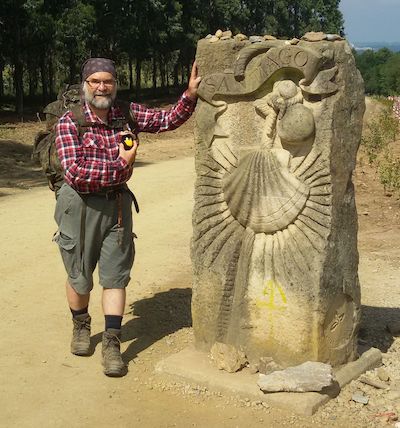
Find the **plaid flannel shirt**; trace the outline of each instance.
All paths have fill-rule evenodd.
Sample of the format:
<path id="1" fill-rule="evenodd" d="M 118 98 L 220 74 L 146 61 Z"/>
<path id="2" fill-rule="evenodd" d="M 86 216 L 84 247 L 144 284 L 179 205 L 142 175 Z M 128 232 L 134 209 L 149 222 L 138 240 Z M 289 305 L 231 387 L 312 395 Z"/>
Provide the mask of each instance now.
<path id="1" fill-rule="evenodd" d="M 77 127 L 71 112 L 66 112 L 60 119 L 56 127 L 56 147 L 59 158 L 64 171 L 64 178 L 65 182 L 80 193 L 89 193 L 96 192 L 105 187 L 121 184 L 127 182 L 131 176 L 133 168 L 119 155 L 119 141 L 118 134 L 122 129 L 108 128 L 90 109 L 86 102 L 83 107 L 86 122 L 97 124 L 92 127 L 85 128 L 85 132 L 80 140 Z M 156 133 L 175 129 L 184 123 L 192 115 L 196 102 L 192 100 L 184 93 L 173 107 L 168 110 L 160 110 L 149 108 L 137 103 L 131 103 L 130 106 L 137 123 L 136 133 L 143 132 Z M 112 107 L 109 112 L 108 123 L 111 123 L 113 119 L 120 119 L 124 114 L 116 107 Z"/>

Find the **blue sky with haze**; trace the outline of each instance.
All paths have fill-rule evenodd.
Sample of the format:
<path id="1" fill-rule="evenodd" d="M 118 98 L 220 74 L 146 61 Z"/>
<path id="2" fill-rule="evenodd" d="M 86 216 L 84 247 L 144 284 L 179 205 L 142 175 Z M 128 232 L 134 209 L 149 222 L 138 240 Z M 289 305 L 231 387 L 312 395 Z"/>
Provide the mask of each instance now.
<path id="1" fill-rule="evenodd" d="M 400 0 L 341 0 L 339 7 L 344 17 L 346 38 L 352 42 L 400 42 Z"/>

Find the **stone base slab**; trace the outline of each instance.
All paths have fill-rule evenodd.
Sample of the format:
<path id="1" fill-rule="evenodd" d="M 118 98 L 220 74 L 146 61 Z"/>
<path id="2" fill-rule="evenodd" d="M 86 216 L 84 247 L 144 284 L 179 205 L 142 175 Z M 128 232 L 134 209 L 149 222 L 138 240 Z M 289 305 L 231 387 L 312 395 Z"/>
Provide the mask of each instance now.
<path id="1" fill-rule="evenodd" d="M 318 408 L 339 394 L 341 388 L 351 381 L 358 378 L 361 374 L 382 364 L 382 353 L 377 349 L 371 348 L 362 354 L 357 361 L 346 364 L 335 371 L 336 383 L 322 392 L 291 393 L 287 392 L 263 393 L 257 384 L 259 374 L 252 374 L 246 368 L 236 373 L 230 373 L 217 369 L 212 363 L 207 353 L 197 351 L 192 347 L 188 347 L 183 350 L 160 361 L 155 368 L 156 372 L 171 379 L 184 381 L 190 384 L 204 386 L 211 391 L 229 395 L 236 395 L 243 399 L 257 400 L 265 403 L 272 407 L 279 407 L 304 416 L 312 416 Z"/>

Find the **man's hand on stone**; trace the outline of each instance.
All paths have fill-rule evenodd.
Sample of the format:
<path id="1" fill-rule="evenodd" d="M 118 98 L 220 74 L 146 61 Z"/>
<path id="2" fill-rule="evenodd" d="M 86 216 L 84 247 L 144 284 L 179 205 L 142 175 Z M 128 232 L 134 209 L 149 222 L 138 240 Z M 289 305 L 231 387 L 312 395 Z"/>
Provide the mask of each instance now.
<path id="1" fill-rule="evenodd" d="M 191 99 L 196 100 L 197 98 L 197 92 L 199 84 L 200 84 L 201 78 L 198 74 L 198 70 L 197 65 L 195 60 L 192 67 L 192 68 L 188 86 L 187 93 L 187 94 Z"/>

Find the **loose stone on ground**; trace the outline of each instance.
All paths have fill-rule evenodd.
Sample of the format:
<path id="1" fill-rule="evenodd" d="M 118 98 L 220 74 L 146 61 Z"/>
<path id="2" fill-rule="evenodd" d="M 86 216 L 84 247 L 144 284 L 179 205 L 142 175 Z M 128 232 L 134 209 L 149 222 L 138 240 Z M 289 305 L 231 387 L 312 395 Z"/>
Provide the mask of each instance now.
<path id="1" fill-rule="evenodd" d="M 332 367 L 328 364 L 316 362 L 306 362 L 298 366 L 290 367 L 281 371 L 276 371 L 266 375 L 260 374 L 258 384 L 261 390 L 265 392 L 276 392 L 280 391 L 293 392 L 301 392 L 320 391 L 324 388 L 330 386 L 334 381 L 334 377 L 332 371 Z"/>

